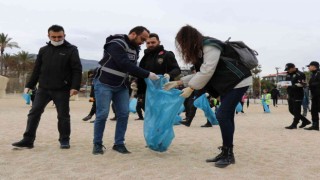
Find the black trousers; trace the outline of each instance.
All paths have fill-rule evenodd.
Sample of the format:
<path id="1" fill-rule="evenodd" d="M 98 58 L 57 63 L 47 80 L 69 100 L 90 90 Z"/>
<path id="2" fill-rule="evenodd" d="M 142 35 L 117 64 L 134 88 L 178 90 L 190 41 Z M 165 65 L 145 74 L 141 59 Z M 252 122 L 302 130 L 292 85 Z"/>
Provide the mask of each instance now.
<path id="1" fill-rule="evenodd" d="M 320 101 L 320 97 L 314 96 L 313 95 L 311 102 L 312 102 L 311 107 L 311 114 L 313 125 L 317 125 L 319 122 L 319 115 Z"/>
<path id="2" fill-rule="evenodd" d="M 23 135 L 25 139 L 29 140 L 34 141 L 34 140 L 36 136 L 36 131 L 38 127 L 42 113 L 43 113 L 46 106 L 52 99 L 54 103 L 55 104 L 58 116 L 58 121 L 59 141 L 69 141 L 70 137 L 71 130 L 70 123 L 70 119 L 69 110 L 70 112 L 69 103 L 70 94 L 69 90 L 48 90 L 39 88 L 36 94 L 34 102 L 30 111 L 29 111 L 26 129 L 24 135 Z"/>
<path id="3" fill-rule="evenodd" d="M 137 101 L 136 111 L 138 115 L 139 118 L 142 119 L 143 119 L 143 115 L 142 110 L 145 111 L 145 100 L 144 96 L 142 97 L 138 97 L 138 103 Z"/>
<path id="4" fill-rule="evenodd" d="M 276 106 L 278 102 L 278 98 L 272 98 L 273 102 L 273 106 Z"/>
<path id="5" fill-rule="evenodd" d="M 293 125 L 297 125 L 299 122 L 300 119 L 303 122 L 305 122 L 309 120 L 307 119 L 301 114 L 301 110 L 302 100 L 298 100 L 291 98 L 289 98 L 288 101 L 288 105 L 289 111 L 294 117 L 293 121 Z"/>
<path id="6" fill-rule="evenodd" d="M 92 107 L 90 111 L 89 115 L 92 116 L 96 113 L 96 103 L 97 102 L 93 101 Z"/>
<path id="7" fill-rule="evenodd" d="M 192 95 L 190 96 L 186 99 L 187 103 L 186 104 L 187 106 L 185 107 L 186 111 L 186 121 L 189 121 L 191 123 L 196 114 L 197 109 L 194 105 L 194 103 L 195 99 L 194 94 L 190 94 Z"/>

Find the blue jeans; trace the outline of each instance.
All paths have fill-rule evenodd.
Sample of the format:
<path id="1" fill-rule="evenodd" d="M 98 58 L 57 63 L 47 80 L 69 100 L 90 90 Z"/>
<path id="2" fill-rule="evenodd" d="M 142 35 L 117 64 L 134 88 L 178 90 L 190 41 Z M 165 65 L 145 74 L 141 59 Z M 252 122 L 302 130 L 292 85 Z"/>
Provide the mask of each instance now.
<path id="1" fill-rule="evenodd" d="M 223 146 L 230 147 L 234 146 L 233 145 L 233 139 L 235 128 L 234 118 L 235 114 L 235 109 L 238 103 L 241 101 L 242 97 L 247 90 L 248 86 L 240 88 L 234 89 L 225 94 L 220 97 L 221 103 L 220 107 L 218 109 L 216 116 L 219 122 L 220 127 L 222 136 L 223 144 Z"/>
<path id="2" fill-rule="evenodd" d="M 128 90 L 125 86 L 115 87 L 110 86 L 102 83 L 96 79 L 94 81 L 94 89 L 96 104 L 96 118 L 94 124 L 94 135 L 93 144 L 103 144 L 102 140 L 106 122 L 109 112 L 111 100 L 112 100 L 115 106 L 115 111 L 117 119 L 114 144 L 117 145 L 124 144 L 127 127 L 129 112 L 129 94 Z"/>

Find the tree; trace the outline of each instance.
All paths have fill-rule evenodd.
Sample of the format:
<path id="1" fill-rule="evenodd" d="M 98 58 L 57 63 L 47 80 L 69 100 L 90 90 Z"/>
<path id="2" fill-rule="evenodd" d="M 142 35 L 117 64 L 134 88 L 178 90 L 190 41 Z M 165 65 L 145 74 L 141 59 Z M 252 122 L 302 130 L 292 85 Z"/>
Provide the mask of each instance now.
<path id="1" fill-rule="evenodd" d="M 11 48 L 15 47 L 16 48 L 20 48 L 16 42 L 9 42 L 13 39 L 8 37 L 8 34 L 5 35 L 4 33 L 0 33 L 0 50 L 1 54 L 0 63 L 0 75 L 3 75 L 3 70 L 4 64 L 3 55 L 6 47 L 7 48 Z"/>
<path id="2" fill-rule="evenodd" d="M 253 83 L 252 87 L 253 91 L 253 96 L 258 96 L 259 98 L 260 94 L 260 88 L 261 86 L 260 82 L 260 78 L 259 74 L 262 70 L 261 69 L 261 65 L 258 65 L 257 67 L 252 70 L 251 70 L 253 77 Z"/>
<path id="3" fill-rule="evenodd" d="M 28 52 L 24 51 L 20 51 L 16 54 L 15 55 L 18 61 L 18 77 L 21 78 L 21 74 L 22 74 L 22 78 L 23 86 L 25 85 L 28 72 L 31 72 L 32 66 L 33 68 L 34 61 L 32 61 L 34 58 L 34 56 L 30 55 Z"/>

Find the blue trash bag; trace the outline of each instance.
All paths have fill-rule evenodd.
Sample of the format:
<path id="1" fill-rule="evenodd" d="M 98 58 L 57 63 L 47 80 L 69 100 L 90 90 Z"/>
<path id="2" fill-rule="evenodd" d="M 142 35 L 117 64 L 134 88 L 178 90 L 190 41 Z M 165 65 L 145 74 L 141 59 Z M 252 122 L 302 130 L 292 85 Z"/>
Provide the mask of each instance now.
<path id="1" fill-rule="evenodd" d="M 238 113 L 242 111 L 243 109 L 243 108 L 240 102 L 239 102 L 236 107 L 236 112 L 238 112 Z"/>
<path id="2" fill-rule="evenodd" d="M 137 99 L 138 98 L 132 98 L 131 100 L 130 98 L 129 105 L 129 111 L 133 113 L 136 113 Z"/>
<path id="3" fill-rule="evenodd" d="M 183 104 L 182 104 L 176 117 L 175 122 L 174 120 L 174 125 L 180 125 L 181 123 L 180 122 L 182 121 L 182 117 L 180 115 L 184 110 L 185 108 Z"/>
<path id="4" fill-rule="evenodd" d="M 29 105 L 31 100 L 31 95 L 29 94 L 25 94 L 25 92 L 22 96 L 24 100 L 25 100 L 27 105 Z"/>
<path id="5" fill-rule="evenodd" d="M 264 100 L 262 100 L 262 104 L 265 111 L 263 112 L 267 113 L 270 113 L 270 109 L 269 108 Z"/>
<path id="6" fill-rule="evenodd" d="M 147 146 L 151 149 L 155 151 L 163 152 L 167 150 L 171 143 L 174 137 L 173 127 L 175 120 L 180 108 L 183 103 L 185 99 L 180 96 L 181 91 L 177 89 L 172 89 L 168 91 L 162 89 L 164 84 L 169 81 L 161 75 L 160 79 L 153 81 L 149 79 L 145 79 L 147 86 L 146 96 L 145 101 L 145 107 L 144 130 L 144 135 L 146 142 Z"/>
<path id="7" fill-rule="evenodd" d="M 216 125 L 220 124 L 218 122 L 215 114 L 211 108 L 208 100 L 205 94 L 203 94 L 194 101 L 194 106 L 204 111 L 206 117 L 212 125 Z"/>

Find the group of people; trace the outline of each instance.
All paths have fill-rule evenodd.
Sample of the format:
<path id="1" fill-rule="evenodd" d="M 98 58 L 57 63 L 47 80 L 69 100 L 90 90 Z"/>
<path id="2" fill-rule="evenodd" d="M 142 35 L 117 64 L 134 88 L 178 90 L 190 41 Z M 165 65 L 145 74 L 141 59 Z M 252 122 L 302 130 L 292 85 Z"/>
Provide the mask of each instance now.
<path id="1" fill-rule="evenodd" d="M 213 97 L 219 97 L 220 105 L 216 113 L 220 128 L 222 137 L 221 153 L 205 161 L 212 162 L 218 167 L 225 167 L 236 162 L 233 151 L 235 124 L 234 119 L 236 106 L 241 100 L 244 94 L 252 83 L 251 71 L 247 68 L 233 69 L 227 66 L 231 63 L 221 59 L 224 47 L 224 43 L 217 39 L 203 35 L 194 27 L 187 25 L 181 28 L 175 37 L 176 47 L 184 62 L 194 65 L 195 73 L 185 76 L 180 79 L 175 78 L 180 74 L 180 69 L 173 53 L 167 50 L 161 45 L 159 36 L 140 25 L 130 30 L 128 34 L 118 34 L 107 37 L 104 46 L 103 57 L 99 63 L 100 67 L 96 70 L 93 82 L 94 90 L 94 100 L 96 117 L 94 121 L 93 148 L 92 153 L 95 155 L 104 153 L 103 136 L 111 102 L 113 102 L 116 119 L 116 126 L 114 142 L 112 149 L 120 153 L 126 154 L 130 153 L 125 144 L 125 136 L 127 128 L 129 112 L 129 76 L 137 77 L 138 90 L 137 97 L 144 107 L 146 85 L 143 78 L 154 80 L 159 79 L 159 74 L 170 80 L 162 89 L 167 90 L 183 86 L 181 96 L 185 98 L 192 98 L 198 92 L 206 92 Z M 26 93 L 38 83 L 38 90 L 32 107 L 28 115 L 27 125 L 22 140 L 11 144 L 16 147 L 33 148 L 36 137 L 36 132 L 42 114 L 49 101 L 53 100 L 56 106 L 58 117 L 59 140 L 61 149 L 69 149 L 71 128 L 69 110 L 69 97 L 77 94 L 80 88 L 82 68 L 77 47 L 65 40 L 65 33 L 63 27 L 58 25 L 54 25 L 48 28 L 49 41 L 44 47 L 40 48 L 32 75 L 25 89 Z M 289 129 L 295 128 L 301 116 L 296 112 L 300 93 L 296 92 L 300 87 L 295 83 L 304 83 L 299 71 L 288 66 L 288 79 L 292 78 L 293 86 L 288 88 L 290 102 L 289 109 L 294 109 L 293 113 L 295 118 Z M 145 42 L 147 42 L 147 48 L 141 62 L 137 65 L 140 47 Z M 315 72 L 313 80 L 309 83 L 312 95 L 320 88 L 313 88 L 319 75 Z M 317 119 L 313 118 L 313 128 L 319 127 Z M 313 116 L 315 116 L 315 108 L 319 107 L 312 103 Z M 241 76 L 235 75 L 235 71 L 241 72 Z M 303 126 L 308 125 L 307 121 L 303 121 Z M 244 67 L 241 63 L 236 65 Z M 310 69 L 315 65 L 310 64 Z M 237 66 L 232 65 L 233 68 L 237 68 Z"/>

